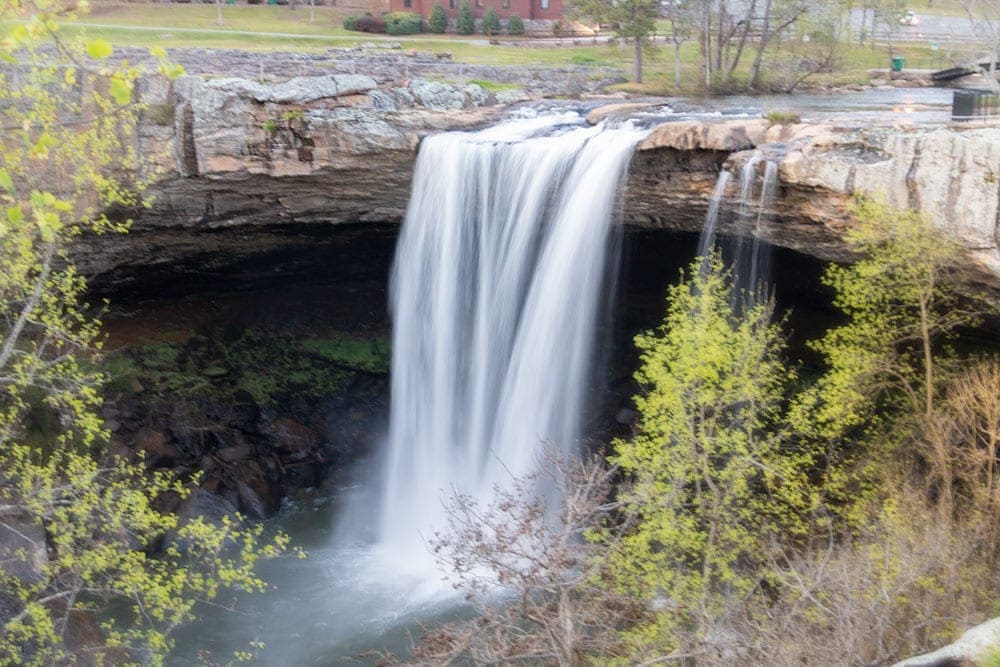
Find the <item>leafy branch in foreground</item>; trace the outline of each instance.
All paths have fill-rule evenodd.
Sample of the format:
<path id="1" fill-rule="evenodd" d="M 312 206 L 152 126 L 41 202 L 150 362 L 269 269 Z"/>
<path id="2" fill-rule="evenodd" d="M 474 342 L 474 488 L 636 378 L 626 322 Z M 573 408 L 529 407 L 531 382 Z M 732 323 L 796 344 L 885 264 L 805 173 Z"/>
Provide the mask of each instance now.
<path id="1" fill-rule="evenodd" d="M 100 418 L 102 374 L 97 365 L 100 326 L 84 301 L 86 281 L 73 267 L 68 249 L 76 235 L 126 231 L 129 222 L 107 216 L 105 210 L 132 211 L 144 205 L 141 191 L 156 175 L 144 166 L 134 128 L 142 106 L 131 99 L 139 69 L 113 59 L 113 48 L 103 40 L 66 36 L 61 27 L 77 16 L 53 0 L 0 0 L 3 29 L 0 47 L 0 283 L 0 663 L 31 665 L 71 664 L 82 660 L 117 664 L 162 663 L 174 628 L 192 619 L 197 601 L 215 601 L 228 586 L 257 591 L 265 585 L 252 571 L 257 561 L 283 551 L 287 538 L 262 539 L 260 527 L 244 528 L 236 516 L 211 524 L 197 518 L 182 524 L 177 516 L 157 510 L 162 495 L 187 496 L 188 488 L 166 474 L 146 471 L 142 462 L 126 460 L 108 450 L 108 433 Z M 154 49 L 163 75 L 180 71 Z"/>

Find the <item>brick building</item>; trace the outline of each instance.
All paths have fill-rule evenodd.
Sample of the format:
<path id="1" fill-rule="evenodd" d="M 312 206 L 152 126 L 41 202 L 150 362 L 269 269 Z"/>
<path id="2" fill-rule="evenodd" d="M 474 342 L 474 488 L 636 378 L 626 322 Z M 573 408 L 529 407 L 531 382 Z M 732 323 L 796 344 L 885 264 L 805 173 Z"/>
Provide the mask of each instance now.
<path id="1" fill-rule="evenodd" d="M 517 14 L 524 22 L 528 31 L 533 33 L 546 32 L 551 33 L 554 25 L 557 21 L 566 24 L 565 11 L 566 2 L 562 0 L 468 0 L 476 20 L 477 28 L 481 25 L 481 20 L 486 10 L 492 7 L 500 17 L 502 25 L 506 26 L 506 20 L 512 15 Z M 448 17 L 450 25 L 453 29 L 462 0 L 390 0 L 390 11 L 404 11 L 417 13 L 428 19 L 435 3 L 442 5 Z"/>

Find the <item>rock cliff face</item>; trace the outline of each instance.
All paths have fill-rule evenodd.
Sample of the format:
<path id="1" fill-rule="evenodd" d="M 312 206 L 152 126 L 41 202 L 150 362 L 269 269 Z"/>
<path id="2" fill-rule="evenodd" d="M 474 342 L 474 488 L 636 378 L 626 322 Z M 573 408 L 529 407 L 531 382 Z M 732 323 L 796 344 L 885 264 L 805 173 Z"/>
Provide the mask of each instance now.
<path id="1" fill-rule="evenodd" d="M 769 242 L 826 259 L 849 259 L 840 235 L 851 222 L 845 208 L 850 197 L 860 194 L 878 199 L 898 208 L 911 207 L 922 212 L 966 250 L 969 278 L 1000 287 L 1000 248 L 998 244 L 998 201 L 1000 197 L 1000 129 L 903 131 L 890 128 L 850 130 L 823 125 L 769 126 L 763 119 L 704 123 L 684 122 L 661 125 L 640 145 L 633 166 L 626 203 L 626 217 L 632 224 L 694 231 L 700 228 L 715 181 L 714 167 L 735 170 L 757 151 L 777 162 L 780 185 L 772 222 L 759 232 Z"/>
<path id="2" fill-rule="evenodd" d="M 172 84 L 148 80 L 141 93 L 150 106 L 139 133 L 144 153 L 155 156 L 162 171 L 152 208 L 139 213 L 129 236 L 82 239 L 77 249 L 77 261 L 88 272 L 111 283 L 138 267 L 174 264 L 210 266 L 236 265 L 262 253 L 305 243 L 320 229 L 332 234 L 377 223 L 397 224 L 403 217 L 420 140 L 430 133 L 483 126 L 502 118 L 505 104 L 519 96 L 508 89 L 494 95 L 478 85 L 415 79 L 386 83 L 365 75 L 341 73 L 297 78 L 268 86 L 245 78 L 184 77 Z M 1000 251 L 997 234 L 1000 181 L 1000 129 L 903 131 L 890 128 L 846 129 L 823 125 L 771 125 L 763 119 L 667 122 L 653 129 L 634 156 L 625 196 L 625 221 L 649 229 L 700 230 L 719 169 L 736 169 L 757 150 L 779 164 L 780 192 L 772 224 L 759 232 L 770 242 L 827 259 L 848 257 L 839 235 L 850 222 L 843 206 L 857 192 L 923 211 L 968 250 L 970 276 L 1000 288 Z M 590 113 L 591 122 L 642 110 L 644 105 L 616 105 Z"/>

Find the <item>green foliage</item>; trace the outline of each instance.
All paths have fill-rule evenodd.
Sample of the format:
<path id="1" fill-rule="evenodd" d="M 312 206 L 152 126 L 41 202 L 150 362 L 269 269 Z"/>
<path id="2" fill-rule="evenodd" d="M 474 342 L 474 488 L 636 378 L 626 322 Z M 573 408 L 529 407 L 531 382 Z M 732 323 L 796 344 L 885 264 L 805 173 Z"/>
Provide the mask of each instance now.
<path id="1" fill-rule="evenodd" d="M 488 92 L 495 93 L 510 90 L 519 90 L 522 88 L 518 84 L 504 83 L 494 81 L 477 79 L 469 80 L 469 83 L 477 85 L 481 87 Z"/>
<path id="2" fill-rule="evenodd" d="M 463 1 L 460 6 L 456 22 L 456 33 L 462 35 L 469 35 L 475 33 L 475 25 L 473 13 L 470 5 L 467 1 Z"/>
<path id="3" fill-rule="evenodd" d="M 492 36 L 500 33 L 501 29 L 500 20 L 496 11 L 491 7 L 486 10 L 483 17 L 483 33 L 488 36 Z"/>
<path id="4" fill-rule="evenodd" d="M 366 341 L 343 338 L 333 339 L 313 339 L 307 340 L 302 343 L 303 350 L 319 356 L 334 363 L 365 372 L 382 374 L 388 373 L 390 356 L 387 341 L 383 340 Z"/>
<path id="5" fill-rule="evenodd" d="M 266 118 L 262 124 L 262 128 L 265 132 L 270 133 L 276 132 L 279 126 L 277 121 L 272 118 Z"/>
<path id="6" fill-rule="evenodd" d="M 624 538 L 611 558 L 616 583 L 641 599 L 669 598 L 653 624 L 638 627 L 632 634 L 638 650 L 649 645 L 666 652 L 703 638 L 717 620 L 760 583 L 769 537 L 799 530 L 798 515 L 793 509 L 810 501 L 797 457 L 781 449 L 780 410 L 785 384 L 795 376 L 781 363 L 783 344 L 779 328 L 771 322 L 770 304 L 750 304 L 738 314 L 731 305 L 731 278 L 716 254 L 690 268 L 690 277 L 668 291 L 666 319 L 658 329 L 636 337 L 643 364 L 635 377 L 645 391 L 634 399 L 641 415 L 637 433 L 630 441 L 616 440 L 613 461 L 632 478 L 632 485 L 620 496 L 629 515 L 637 518 L 634 530 Z"/>
<path id="7" fill-rule="evenodd" d="M 513 14 L 508 18 L 507 27 L 507 31 L 509 35 L 516 36 L 521 36 L 525 34 L 525 26 L 521 17 L 517 14 Z"/>
<path id="8" fill-rule="evenodd" d="M 428 20 L 428 31 L 432 33 L 441 34 L 445 33 L 447 29 L 448 23 L 447 15 L 444 9 L 439 3 L 435 3 Z"/>
<path id="9" fill-rule="evenodd" d="M 781 110 L 772 110 L 765 115 L 765 119 L 772 125 L 794 124 L 801 121 L 801 116 L 797 113 L 793 111 Z"/>
<path id="10" fill-rule="evenodd" d="M 138 69 L 113 60 L 114 50 L 105 40 L 65 36 L 59 25 L 76 17 L 61 3 L 40 0 L 27 5 L 15 0 L 0 0 L 3 20 L 0 57 L 17 67 L 0 68 L 0 181 L 3 209 L 0 215 L 0 441 L 0 528 L 7 545 L 17 545 L 0 560 L 0 664 L 47 665 L 82 661 L 161 664 L 170 646 L 169 632 L 192 619 L 197 600 L 213 601 L 229 586 L 258 591 L 264 584 L 252 571 L 259 558 L 273 556 L 285 548 L 285 537 L 262 543 L 259 528 L 242 528 L 236 518 L 211 526 L 196 518 L 181 526 L 176 516 L 155 509 L 162 494 L 187 495 L 187 488 L 166 474 L 148 473 L 142 462 L 126 461 L 106 451 L 107 432 L 99 416 L 102 375 L 97 364 L 99 323 L 86 317 L 85 282 L 67 258 L 70 241 L 81 233 L 125 232 L 129 223 L 104 216 L 109 207 L 129 211 L 145 204 L 139 192 L 157 174 L 142 163 L 136 151 L 135 126 L 143 107 L 131 100 Z M 90 648 L 64 640 L 79 623 L 100 630 L 104 642 Z M 158 47 L 151 50 L 161 74 L 176 76 L 180 71 Z M 112 175 L 128 175 L 127 183 Z"/>
<path id="11" fill-rule="evenodd" d="M 344 29 L 350 31 L 354 31 L 356 28 L 355 24 L 358 17 L 352 16 L 348 16 L 344 18 L 342 25 Z"/>
<path id="12" fill-rule="evenodd" d="M 383 17 L 385 22 L 386 32 L 391 35 L 409 35 L 421 33 L 423 30 L 423 18 L 418 14 L 410 12 L 392 12 Z"/>
<path id="13" fill-rule="evenodd" d="M 573 0 L 572 11 L 574 17 L 594 23 L 610 26 L 617 36 L 633 40 L 635 45 L 635 73 L 637 82 L 642 82 L 642 48 L 650 36 L 655 33 L 658 14 L 658 3 L 654 0 Z"/>
<path id="14" fill-rule="evenodd" d="M 913 417 L 926 417 L 933 409 L 939 381 L 935 368 L 935 344 L 939 339 L 975 318 L 958 300 L 951 274 L 958 258 L 958 248 L 935 230 L 928 221 L 914 211 L 899 212 L 870 201 L 858 201 L 853 208 L 858 223 L 846 233 L 845 240 L 862 258 L 850 265 L 830 265 L 823 282 L 837 292 L 833 303 L 850 319 L 846 324 L 834 328 L 811 346 L 825 357 L 830 368 L 820 380 L 795 403 L 792 416 L 798 430 L 823 439 L 834 438 L 877 421 L 876 409 L 901 409 Z"/>

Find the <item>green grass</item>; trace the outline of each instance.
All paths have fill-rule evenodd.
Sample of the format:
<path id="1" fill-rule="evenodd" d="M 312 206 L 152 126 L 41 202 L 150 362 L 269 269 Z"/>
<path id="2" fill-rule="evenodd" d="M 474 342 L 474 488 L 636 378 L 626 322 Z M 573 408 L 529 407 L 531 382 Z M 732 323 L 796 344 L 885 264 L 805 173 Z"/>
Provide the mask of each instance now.
<path id="1" fill-rule="evenodd" d="M 469 83 L 478 85 L 488 92 L 495 93 L 510 90 L 521 89 L 521 86 L 517 84 L 496 82 L 487 80 L 474 79 L 467 82 Z"/>
<path id="2" fill-rule="evenodd" d="M 424 34 L 404 38 L 344 31 L 341 20 L 350 12 L 334 7 L 315 7 L 315 20 L 310 23 L 308 6 L 292 10 L 288 6 L 238 5 L 223 7 L 223 26 L 217 26 L 214 4 L 131 4 L 124 5 L 96 4 L 91 14 L 82 18 L 86 26 L 69 28 L 107 39 L 112 44 L 138 46 L 230 48 L 252 51 L 288 51 L 317 52 L 333 47 L 354 46 L 361 42 L 397 41 L 403 48 L 450 54 L 455 61 L 473 64 L 566 66 L 573 65 L 600 65 L 616 67 L 631 74 L 632 48 L 619 45 L 595 45 L 581 39 L 576 45 L 570 39 L 558 47 L 526 48 L 504 40 L 492 46 L 486 37 Z M 690 41 L 682 46 L 682 88 L 675 92 L 673 84 L 673 47 L 661 46 L 648 50 L 644 84 L 628 83 L 617 89 L 643 95 L 703 94 L 698 45 Z M 833 85 L 866 82 L 868 69 L 889 67 L 888 50 L 853 44 L 843 44 L 839 71 L 814 77 L 810 81 Z M 908 45 L 895 48 L 895 54 L 907 58 L 906 68 L 940 69 L 949 65 L 943 52 L 931 52 L 928 45 Z M 959 0 L 933 0 L 934 11 L 956 9 Z M 508 88 L 502 83 L 476 81 L 493 92 Z M 744 78 L 751 57 L 745 57 L 736 78 Z M 925 13 L 924 0 L 910 6 L 919 13 Z"/>
<path id="3" fill-rule="evenodd" d="M 387 373 L 389 369 L 389 363 L 390 357 L 388 340 L 357 340 L 340 337 L 327 339 L 311 339 L 302 342 L 301 348 L 328 361 L 355 369 L 373 373 Z"/>

